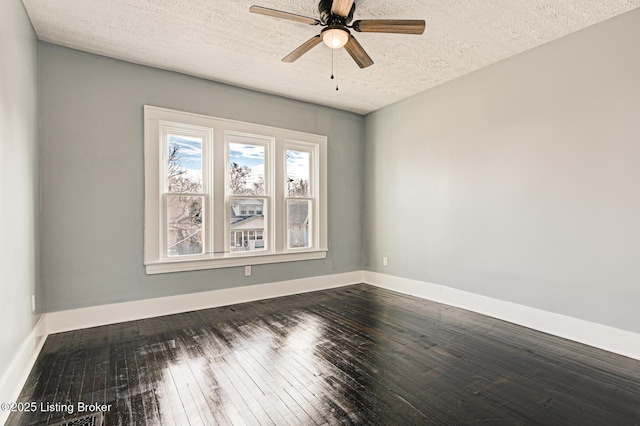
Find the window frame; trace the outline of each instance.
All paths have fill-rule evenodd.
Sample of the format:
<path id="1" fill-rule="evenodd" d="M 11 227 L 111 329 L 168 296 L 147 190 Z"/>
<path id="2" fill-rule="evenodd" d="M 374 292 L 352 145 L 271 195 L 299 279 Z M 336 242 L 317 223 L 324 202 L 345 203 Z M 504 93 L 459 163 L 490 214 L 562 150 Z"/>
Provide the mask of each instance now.
<path id="1" fill-rule="evenodd" d="M 160 159 L 158 178 L 161 201 L 158 207 L 160 211 L 160 224 L 162 228 L 159 235 L 160 258 L 175 259 L 179 257 L 169 255 L 167 243 L 168 237 L 168 226 L 167 219 L 168 197 L 173 196 L 201 196 L 204 200 L 203 236 L 205 243 L 203 249 L 203 253 L 211 252 L 212 244 L 209 231 L 212 226 L 211 215 L 207 214 L 213 204 L 212 195 L 212 165 L 210 152 L 213 145 L 213 134 L 212 129 L 202 126 L 190 125 L 164 120 L 158 120 Z M 196 193 L 169 192 L 168 183 L 166 177 L 168 173 L 168 150 L 165 144 L 166 137 L 171 134 L 202 138 L 202 190 Z M 180 256 L 179 259 L 186 259 L 203 255 L 201 254 L 188 256 Z"/>
<path id="2" fill-rule="evenodd" d="M 284 188 L 285 192 L 281 200 L 282 205 L 281 208 L 284 213 L 282 218 L 283 222 L 282 226 L 287 229 L 285 234 L 285 238 L 283 250 L 287 252 L 296 252 L 308 250 L 308 247 L 289 247 L 289 233 L 287 220 L 288 202 L 291 200 L 311 201 L 311 218 L 312 226 L 310 230 L 311 248 L 315 243 L 315 241 L 319 240 L 318 227 L 315 226 L 315 222 L 320 215 L 319 204 L 317 201 L 317 187 L 320 179 L 318 167 L 316 165 L 320 154 L 318 145 L 300 141 L 284 140 L 283 155 L 284 166 L 283 169 L 286 174 L 287 168 L 287 151 L 292 151 L 305 152 L 309 154 L 309 195 L 306 197 L 290 197 L 286 192 L 286 188 Z"/>
<path id="3" fill-rule="evenodd" d="M 145 105 L 144 110 L 145 229 L 144 236 L 144 263 L 147 274 L 152 274 L 320 259 L 326 258 L 328 250 L 327 207 L 327 136 L 296 131 Z M 168 192 L 166 183 L 167 143 L 162 131 L 163 127 L 183 130 L 185 135 L 192 135 L 192 130 L 198 128 L 203 136 L 203 195 L 205 200 L 203 224 L 204 254 L 168 257 L 166 232 L 167 222 L 165 205 Z M 237 142 L 228 142 L 226 134 L 237 134 L 255 135 L 272 141 L 265 154 L 265 195 L 245 196 L 266 200 L 263 213 L 265 217 L 263 238 L 265 250 L 241 252 L 231 252 L 229 242 L 231 231 L 227 226 L 228 200 L 238 196 L 227 194 L 228 176 L 228 144 Z M 310 161 L 310 175 L 313 187 L 310 199 L 313 205 L 311 247 L 288 249 L 286 217 L 286 151 L 302 149 L 312 153 Z"/>
<path id="4" fill-rule="evenodd" d="M 262 214 L 264 218 L 263 237 L 263 241 L 265 241 L 265 247 L 259 253 L 273 253 L 273 245 L 276 229 L 273 222 L 275 215 L 269 214 L 276 207 L 272 207 L 275 194 L 274 188 L 275 184 L 274 179 L 273 172 L 276 167 L 274 164 L 274 158 L 276 147 L 276 141 L 275 137 L 269 136 L 250 134 L 240 132 L 224 130 L 224 158 L 225 178 L 224 193 L 225 213 L 224 217 L 225 233 L 224 250 L 229 253 L 228 256 L 242 256 L 249 257 L 259 254 L 258 252 L 242 251 L 231 251 L 230 240 L 229 240 L 231 229 L 225 229 L 229 223 L 230 205 L 230 199 L 264 199 Z M 234 194 L 229 191 L 230 164 L 229 160 L 230 150 L 230 144 L 241 144 L 259 146 L 264 147 L 264 192 L 260 195 L 250 195 Z"/>

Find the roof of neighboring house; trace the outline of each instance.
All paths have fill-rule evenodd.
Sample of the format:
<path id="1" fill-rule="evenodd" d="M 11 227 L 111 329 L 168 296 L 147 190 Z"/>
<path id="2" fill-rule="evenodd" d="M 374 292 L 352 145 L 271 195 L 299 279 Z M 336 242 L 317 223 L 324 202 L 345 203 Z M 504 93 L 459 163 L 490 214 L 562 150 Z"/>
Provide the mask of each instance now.
<path id="1" fill-rule="evenodd" d="M 231 224 L 231 230 L 247 230 L 264 229 L 264 216 L 249 216 L 251 217 L 241 218 Z"/>
<path id="2" fill-rule="evenodd" d="M 237 218 L 244 218 L 247 216 L 243 216 L 236 213 L 236 209 L 239 213 L 241 206 L 262 206 L 262 199 L 244 199 L 239 201 L 235 206 L 229 206 L 229 214 L 232 219 Z"/>

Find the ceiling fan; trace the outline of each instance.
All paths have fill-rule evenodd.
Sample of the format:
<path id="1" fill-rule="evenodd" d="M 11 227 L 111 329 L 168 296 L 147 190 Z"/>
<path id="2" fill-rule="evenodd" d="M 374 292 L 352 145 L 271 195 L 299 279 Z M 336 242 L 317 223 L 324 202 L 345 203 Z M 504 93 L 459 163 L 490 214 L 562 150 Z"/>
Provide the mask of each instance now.
<path id="1" fill-rule="evenodd" d="M 322 42 L 332 49 L 338 49 L 344 47 L 360 68 L 366 68 L 374 63 L 361 45 L 351 34 L 349 29 L 360 32 L 411 34 L 423 34 L 425 27 L 425 20 L 401 20 L 391 19 L 357 20 L 350 25 L 356 6 L 354 0 L 319 0 L 319 8 L 320 19 L 313 18 L 254 5 L 250 7 L 250 12 L 273 17 L 294 21 L 310 25 L 320 25 L 324 27 L 319 34 L 308 40 L 282 59 L 283 62 L 293 62 Z"/>

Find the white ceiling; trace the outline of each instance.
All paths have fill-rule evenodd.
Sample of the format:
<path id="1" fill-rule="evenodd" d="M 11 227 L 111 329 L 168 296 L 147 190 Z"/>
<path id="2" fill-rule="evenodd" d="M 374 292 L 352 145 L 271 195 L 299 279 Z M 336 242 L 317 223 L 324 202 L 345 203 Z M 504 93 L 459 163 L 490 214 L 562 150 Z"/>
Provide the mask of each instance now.
<path id="1" fill-rule="evenodd" d="M 179 72 L 260 91 L 312 102 L 364 114 L 511 56 L 640 6 L 639 0 L 356 0 L 356 19 L 424 19 L 428 25 L 424 35 L 353 33 L 376 63 L 368 68 L 360 70 L 343 49 L 336 52 L 340 90 L 335 92 L 335 81 L 331 81 L 331 50 L 322 43 L 293 64 L 281 62 L 281 58 L 320 31 L 319 27 L 249 13 L 249 7 L 254 4 L 317 18 L 317 0 L 22 0 L 40 40 L 135 63 Z"/>

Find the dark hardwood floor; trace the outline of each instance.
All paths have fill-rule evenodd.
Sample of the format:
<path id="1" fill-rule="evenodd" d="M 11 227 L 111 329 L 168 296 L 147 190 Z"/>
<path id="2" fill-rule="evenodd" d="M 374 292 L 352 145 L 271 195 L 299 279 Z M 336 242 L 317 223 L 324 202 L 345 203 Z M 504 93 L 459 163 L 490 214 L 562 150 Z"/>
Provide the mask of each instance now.
<path id="1" fill-rule="evenodd" d="M 640 424 L 640 362 L 474 313 L 364 285 L 357 285 L 330 290 L 50 335 L 21 394 L 20 402 L 37 402 L 39 410 L 12 414 L 7 425 L 52 424 L 77 417 L 78 402 L 111 405 L 104 415 L 105 425 L 238 425 L 409 424 L 636 425 Z M 59 403 L 49 412 L 43 412 L 39 405 Z M 73 415 L 59 409 L 68 403 L 74 410 Z"/>

